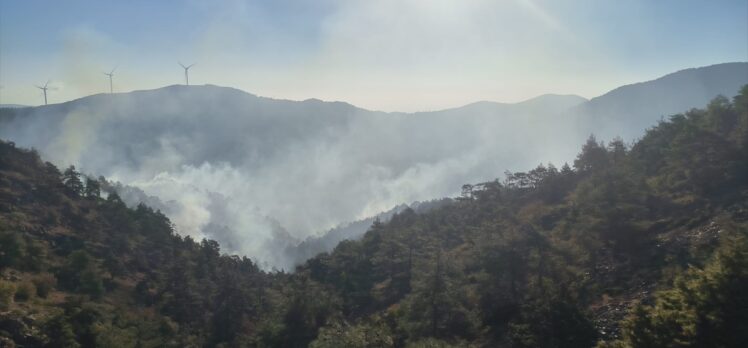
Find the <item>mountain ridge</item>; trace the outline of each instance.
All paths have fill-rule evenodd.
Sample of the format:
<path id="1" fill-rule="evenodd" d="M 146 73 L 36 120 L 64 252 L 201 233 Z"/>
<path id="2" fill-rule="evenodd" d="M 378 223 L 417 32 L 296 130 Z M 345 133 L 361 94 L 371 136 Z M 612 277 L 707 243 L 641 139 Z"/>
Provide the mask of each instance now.
<path id="1" fill-rule="evenodd" d="M 732 67 L 737 67 L 739 68 L 748 65 L 748 62 L 727 62 L 723 63 L 719 63 L 705 66 L 688 68 L 683 69 L 672 72 L 653 79 L 644 81 L 627 84 L 617 87 L 599 96 L 590 98 L 589 101 L 591 101 L 610 95 L 618 93 L 622 90 L 642 86 L 650 83 L 674 78 L 679 75 L 695 73 L 699 74 L 714 69 L 718 69 Z"/>
<path id="2" fill-rule="evenodd" d="M 507 172 L 504 179 L 462 185 L 460 197 L 421 213 L 406 207 L 387 222 L 375 221 L 359 241 L 341 241 L 332 251 L 318 254 L 290 273 L 281 271 L 265 272 L 250 258 L 226 254 L 218 241 L 180 236 L 164 214 L 143 204 L 129 209 L 115 191 L 101 197 L 109 181 L 81 175 L 72 165 L 63 171 L 41 159 L 37 151 L 18 148 L 11 142 L 0 142 L 0 345 L 44 346 L 167 347 L 205 346 L 298 347 L 559 347 L 563 346 L 612 348 L 669 345 L 674 337 L 690 346 L 743 347 L 748 340 L 746 313 L 748 273 L 748 180 L 748 98 L 748 85 L 733 100 L 715 99 L 707 109 L 691 110 L 648 129 L 643 138 L 630 147 L 618 139 L 605 146 L 590 136 L 571 167 L 539 166 L 527 172 Z"/>
<path id="3" fill-rule="evenodd" d="M 561 164 L 572 161 L 580 144 L 592 133 L 605 140 L 620 136 L 630 142 L 665 115 L 681 112 L 730 89 L 734 96 L 748 63 L 736 63 L 685 71 L 687 84 L 674 86 L 655 80 L 628 89 L 656 86 L 660 93 L 639 93 L 625 101 L 625 107 L 607 108 L 598 113 L 579 97 L 549 95 L 514 104 L 480 103 L 442 111 L 414 113 L 388 113 L 364 110 L 343 102 L 277 100 L 256 96 L 231 87 L 174 85 L 159 89 L 112 95 L 100 94 L 68 103 L 21 109 L 0 109 L 0 137 L 24 147 L 35 148 L 51 163 L 70 163 L 87 173 L 112 178 L 126 185 L 134 185 L 167 202 L 175 202 L 170 215 L 180 233 L 198 238 L 206 236 L 206 226 L 212 226 L 220 243 L 242 248 L 231 252 L 269 258 L 280 268 L 289 269 L 288 260 L 276 260 L 279 253 L 261 244 L 277 245 L 274 231 L 282 230 L 298 240 L 363 216 L 373 216 L 403 203 L 457 196 L 462 183 L 487 181 L 506 171 L 525 171 L 541 162 Z M 703 83 L 695 70 L 710 75 L 715 69 L 730 70 L 732 79 L 706 78 L 719 84 Z M 600 105 L 617 105 L 615 94 L 594 100 Z M 699 97 L 682 98 L 683 90 L 701 91 Z M 321 201 L 316 197 L 328 197 L 330 192 L 337 192 L 336 198 Z"/>
<path id="4" fill-rule="evenodd" d="M 481 100 L 461 105 L 438 110 L 406 112 L 398 111 L 382 111 L 360 107 L 345 101 L 330 101 L 312 97 L 301 100 L 261 96 L 257 94 L 234 87 L 210 84 L 198 85 L 187 85 L 176 84 L 150 89 L 140 89 L 127 92 L 117 92 L 112 94 L 118 96 L 131 94 L 138 95 L 148 93 L 157 93 L 161 91 L 178 90 L 212 89 L 228 91 L 232 93 L 240 92 L 254 98 L 283 102 L 318 102 L 334 104 L 341 104 L 365 111 L 389 114 L 416 114 L 446 111 L 463 108 L 478 104 L 503 105 L 519 105 L 537 102 L 551 98 L 574 98 L 591 103 L 623 93 L 633 88 L 640 88 L 649 84 L 674 79 L 680 76 L 693 74 L 703 75 L 710 70 L 715 70 L 733 68 L 741 69 L 745 73 L 744 78 L 748 78 L 748 62 L 725 62 L 704 66 L 681 69 L 652 79 L 623 85 L 612 89 L 600 95 L 588 99 L 575 94 L 561 93 L 546 93 L 515 102 L 504 102 L 485 100 Z M 108 93 L 98 93 L 63 102 L 46 105 L 48 106 L 66 104 L 85 101 L 92 97 L 99 98 L 113 95 Z M 41 107 L 45 105 L 33 106 L 7 104 L 16 107 Z M 728 93 L 736 93 L 736 90 Z"/>
<path id="5" fill-rule="evenodd" d="M 622 137 L 628 140 L 632 140 L 641 133 L 641 129 L 651 126 L 659 119 L 680 112 L 705 105 L 718 95 L 730 98 L 737 94 L 740 87 L 748 82 L 748 62 L 731 62 L 702 67 L 679 70 L 652 80 L 621 86 L 610 91 L 570 110 L 571 114 L 582 115 L 575 121 L 578 126 L 587 128 L 604 138 Z M 678 91 L 671 94 L 667 91 Z M 638 127 L 630 127 L 631 123 Z"/>

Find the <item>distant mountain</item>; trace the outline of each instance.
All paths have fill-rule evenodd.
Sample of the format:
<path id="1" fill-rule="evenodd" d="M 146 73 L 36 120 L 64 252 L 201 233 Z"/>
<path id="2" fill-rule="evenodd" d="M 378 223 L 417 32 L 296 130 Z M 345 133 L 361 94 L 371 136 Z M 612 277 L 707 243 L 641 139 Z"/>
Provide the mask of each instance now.
<path id="1" fill-rule="evenodd" d="M 84 149 L 61 149 L 57 151 L 76 150 L 72 157 L 81 156 L 78 162 L 85 166 L 92 161 L 93 156 L 104 162 L 97 165 L 106 167 L 126 165 L 131 169 L 137 169 L 144 158 L 160 155 L 167 143 L 175 145 L 186 138 L 203 142 L 187 151 L 178 151 L 183 164 L 200 164 L 207 160 L 235 162 L 245 157 L 245 147 L 237 147 L 239 141 L 250 147 L 257 162 L 284 149 L 283 144 L 302 142 L 310 135 L 343 125 L 356 108 L 345 103 L 328 103 L 312 100 L 300 102 L 261 98 L 233 88 L 213 86 L 185 86 L 176 85 L 158 89 L 119 94 L 98 94 L 64 103 L 9 111 L 2 115 L 4 127 L 3 137 L 42 148 L 52 141 L 74 128 L 81 131 L 96 130 L 96 140 L 103 140 L 107 156 Z M 93 134 L 76 134 L 78 136 L 93 140 Z M 307 117 L 312 114 L 324 117 Z M 203 139 L 207 134 L 212 138 Z"/>
<path id="2" fill-rule="evenodd" d="M 462 186 L 460 198 L 429 202 L 408 210 L 398 206 L 387 222 L 375 223 L 358 241 L 342 240 L 329 252 L 316 255 L 291 272 L 265 272 L 251 258 L 226 254 L 226 248 L 215 241 L 178 236 L 166 215 L 142 204 L 129 209 L 122 200 L 143 200 L 169 211 L 169 205 L 141 190 L 81 176 L 79 172 L 45 163 L 37 152 L 0 141 L 0 347 L 476 347 L 668 347 L 676 339 L 688 347 L 746 347 L 748 295 L 748 161 L 748 87 L 732 102 L 716 103 L 653 127 L 631 148 L 585 143 L 573 168 L 539 167 L 528 172 L 512 173 L 501 186 L 494 181 Z M 361 220 L 304 244 L 314 248 L 332 238 L 351 236 L 373 220 Z M 224 221 L 240 211 L 213 216 L 207 227 Z M 330 205 L 328 196 L 319 196 L 320 206 Z M 279 236 L 286 232 L 279 226 L 273 226 Z M 199 217 L 200 209 L 188 212 Z"/>
<path id="3" fill-rule="evenodd" d="M 464 183 L 490 179 L 508 169 L 519 169 L 536 164 L 536 157 L 518 156 L 520 148 L 530 151 L 526 135 L 517 130 L 529 129 L 528 121 L 537 115 L 551 115 L 585 100 L 572 96 L 545 96 L 517 104 L 479 103 L 444 111 L 412 114 L 369 111 L 345 103 L 314 100 L 292 101 L 258 97 L 235 89 L 215 86 L 170 86 L 161 89 L 118 94 L 99 94 L 60 104 L 0 111 L 0 137 L 16 142 L 18 146 L 33 147 L 54 163 L 72 163 L 86 173 L 105 176 L 126 185 L 140 188 L 148 196 L 158 196 L 181 233 L 196 237 L 211 236 L 234 252 L 257 255 L 258 259 L 280 266 L 288 264 L 277 259 L 279 252 L 272 248 L 288 246 L 309 236 L 348 222 L 379 214 L 405 202 L 425 201 L 455 194 L 454 188 Z M 368 226 L 363 226 L 351 235 L 361 235 Z M 333 191 L 336 199 L 326 199 Z"/>
<path id="4" fill-rule="evenodd" d="M 595 98 L 569 111 L 578 116 L 578 125 L 587 127 L 590 131 L 594 131 L 603 139 L 618 135 L 628 139 L 643 135 L 642 130 L 655 124 L 660 118 L 706 105 L 711 99 L 718 95 L 729 97 L 736 95 L 740 87 L 748 83 L 748 62 L 735 62 L 683 70 L 649 81 L 619 87 L 601 96 Z"/>
<path id="5" fill-rule="evenodd" d="M 589 101 L 581 96 L 573 95 L 566 95 L 547 94 L 516 103 L 502 103 L 490 101 L 482 101 L 455 108 L 438 111 L 414 113 L 417 115 L 430 114 L 446 114 L 467 113 L 471 114 L 478 113 L 484 113 L 513 112 L 528 113 L 547 112 L 550 110 L 565 110 L 582 104 Z"/>
<path id="6" fill-rule="evenodd" d="M 0 104 L 0 108 L 22 108 L 29 107 L 29 106 L 17 104 Z"/>
<path id="7" fill-rule="evenodd" d="M 40 151 L 44 158 L 58 164 L 74 163 L 82 172 L 109 177 L 168 203 L 169 216 L 181 233 L 195 237 L 212 236 L 235 253 L 251 254 L 271 264 L 286 263 L 277 259 L 290 241 L 299 241 L 342 224 L 374 216 L 406 202 L 425 201 L 455 195 L 463 183 L 493 180 L 507 170 L 526 170 L 549 160 L 559 165 L 574 158 L 577 149 L 592 132 L 604 140 L 619 135 L 630 141 L 664 116 L 699 106 L 720 93 L 731 98 L 742 84 L 748 83 L 748 63 L 729 63 L 678 72 L 656 80 L 620 88 L 589 101 L 574 95 L 545 95 L 515 104 L 480 102 L 448 110 L 412 113 L 388 113 L 361 109 L 346 103 L 315 100 L 294 101 L 263 98 L 232 88 L 213 86 L 170 86 L 154 90 L 95 95 L 60 104 L 16 109 L 0 109 L 0 137 Z"/>

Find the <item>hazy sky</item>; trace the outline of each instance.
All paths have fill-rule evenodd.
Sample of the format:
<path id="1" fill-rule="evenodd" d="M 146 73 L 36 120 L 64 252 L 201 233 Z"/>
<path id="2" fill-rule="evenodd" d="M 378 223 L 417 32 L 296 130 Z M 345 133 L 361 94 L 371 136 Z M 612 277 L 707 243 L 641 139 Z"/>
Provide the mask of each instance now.
<path id="1" fill-rule="evenodd" d="M 545 93 L 577 94 L 591 98 L 620 85 L 650 79 L 680 69 L 748 59 L 748 1 L 635 0 L 619 1 L 464 0 L 360 1 L 351 0 L 195 1 L 76 1 L 0 0 L 0 103 L 42 104 L 41 92 L 32 86 L 51 80 L 50 103 L 59 102 L 109 90 L 104 71 L 115 68 L 115 92 L 149 89 L 183 82 L 183 72 L 176 62 L 197 63 L 190 75 L 191 84 L 214 84 L 236 87 L 258 95 L 292 99 L 342 100 L 365 108 L 392 111 L 433 110 L 483 100 L 513 102 Z"/>

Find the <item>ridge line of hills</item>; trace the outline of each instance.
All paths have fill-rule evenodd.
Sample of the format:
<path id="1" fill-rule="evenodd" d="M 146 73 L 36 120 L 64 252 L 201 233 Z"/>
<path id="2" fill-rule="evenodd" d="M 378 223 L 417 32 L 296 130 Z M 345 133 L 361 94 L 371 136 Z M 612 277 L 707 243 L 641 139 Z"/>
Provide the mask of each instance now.
<path id="1" fill-rule="evenodd" d="M 146 195 L 159 197 L 165 204 L 157 206 L 176 224 L 179 234 L 217 239 L 227 250 L 261 259 L 271 267 L 292 269 L 296 260 L 286 256 L 285 249 L 312 234 L 361 217 L 376 215 L 404 203 L 430 200 L 457 195 L 463 182 L 483 182 L 506 170 L 527 171 L 541 162 L 563 163 L 572 159 L 589 133 L 608 140 L 620 136 L 626 143 L 638 138 L 662 117 L 707 104 L 711 98 L 721 94 L 731 98 L 748 79 L 748 63 L 728 63 L 678 72 L 659 79 L 627 87 L 583 103 L 577 96 L 547 97 L 516 104 L 479 103 L 443 111 L 410 114 L 369 112 L 344 103 L 282 101 L 257 97 L 238 90 L 221 87 L 183 86 L 111 96 L 100 95 L 64 104 L 18 109 L 0 109 L 0 138 L 15 142 L 18 146 L 37 149 L 44 159 L 63 167 L 73 163 L 81 172 L 104 176 L 144 190 Z M 330 192 L 336 192 L 336 199 L 322 199 Z M 361 228 L 350 235 L 360 235 L 365 231 Z M 140 202 L 126 202 L 134 207 Z"/>
<path id="2" fill-rule="evenodd" d="M 22 150 L 6 140 L 0 143 L 0 341 L 6 345 L 64 347 L 114 346 L 121 347 L 249 346 L 256 347 L 665 347 L 677 343 L 686 346 L 741 347 L 747 345 L 748 269 L 748 85 L 734 99 L 716 98 L 709 105 L 661 121 L 630 147 L 618 139 L 605 144 L 590 136 L 572 166 L 541 165 L 531 171 L 508 173 L 505 179 L 464 185 L 459 201 L 419 214 L 408 208 L 385 223 L 375 222 L 360 241 L 345 241 L 306 262 L 292 274 L 261 271 L 250 259 L 222 254 L 218 242 L 179 236 L 165 215 L 144 205 L 128 209 L 116 193 L 101 198 L 99 180 L 82 176 L 72 166 L 62 172 L 33 150 Z"/>
<path id="3" fill-rule="evenodd" d="M 317 102 L 343 105 L 366 111 L 393 114 L 415 114 L 435 112 L 440 112 L 468 107 L 475 104 L 510 105 L 518 105 L 531 103 L 548 98 L 573 98 L 577 99 L 581 102 L 595 102 L 610 96 L 622 93 L 629 89 L 633 89 L 644 85 L 675 78 L 679 75 L 694 73 L 699 74 L 704 70 L 723 68 L 731 66 L 748 64 L 748 62 L 727 62 L 692 68 L 686 68 L 657 77 L 649 80 L 622 85 L 600 95 L 588 99 L 575 94 L 553 93 L 547 93 L 516 102 L 504 102 L 481 100 L 458 106 L 437 110 L 408 112 L 392 111 L 387 112 L 362 108 L 344 101 L 329 101 L 316 98 L 309 98 L 302 100 L 297 100 L 282 98 L 277 98 L 260 96 L 234 87 L 209 84 L 186 86 L 177 84 L 150 89 L 140 89 L 127 92 L 118 92 L 113 95 L 141 94 L 177 88 L 212 88 L 223 89 L 234 93 L 239 92 L 251 97 L 273 101 L 284 102 Z M 89 98 L 111 97 L 112 95 L 108 93 L 98 93 L 54 104 L 50 104 L 46 106 L 75 103 L 84 101 Z M 28 108 L 41 107 L 45 105 L 31 106 L 13 104 L 6 104 L 11 108 Z M 748 77 L 747 72 L 744 77 Z"/>

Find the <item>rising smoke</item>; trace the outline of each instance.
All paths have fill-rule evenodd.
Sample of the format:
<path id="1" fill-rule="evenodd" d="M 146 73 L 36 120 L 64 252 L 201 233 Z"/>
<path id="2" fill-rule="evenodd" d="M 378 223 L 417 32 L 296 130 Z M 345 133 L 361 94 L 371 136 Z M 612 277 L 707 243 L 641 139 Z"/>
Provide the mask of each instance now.
<path id="1" fill-rule="evenodd" d="M 307 237 L 353 220 L 370 217 L 404 203 L 457 195 L 462 184 L 486 181 L 501 177 L 506 170 L 527 170 L 541 163 L 572 161 L 580 145 L 592 131 L 601 135 L 604 140 L 620 134 L 630 141 L 662 116 L 700 106 L 719 93 L 731 95 L 748 79 L 748 63 L 735 63 L 690 71 L 642 85 L 627 87 L 589 102 L 580 97 L 548 95 L 518 104 L 482 102 L 450 110 L 409 114 L 368 111 L 344 103 L 309 100 L 300 102 L 257 97 L 235 89 L 212 86 L 174 86 L 153 90 L 111 95 L 103 94 L 45 107 L 0 110 L 0 137 L 40 151 L 45 158 L 60 166 L 75 165 L 81 170 L 141 191 L 127 196 L 132 204 L 142 200 L 162 210 L 174 221 L 179 234 L 217 239 L 225 251 L 247 255 L 270 267 L 290 269 L 296 259 L 281 252 Z M 615 129 L 598 126 L 607 124 L 617 125 Z M 602 116 L 619 122 L 602 122 Z M 616 105 L 637 105 L 622 109 Z"/>
<path id="2" fill-rule="evenodd" d="M 431 113 L 407 114 L 371 112 L 342 103 L 326 103 L 316 100 L 297 102 L 259 98 L 233 89 L 209 86 L 173 86 L 158 90 L 115 95 L 98 95 L 69 103 L 23 111 L 0 132 L 0 136 L 34 148 L 59 165 L 74 164 L 83 171 L 131 186 L 158 198 L 181 234 L 218 239 L 227 251 L 249 255 L 277 267 L 290 267 L 283 256 L 268 245 L 285 245 L 346 222 L 375 215 L 402 203 L 427 200 L 456 194 L 463 183 L 490 180 L 499 176 L 507 169 L 524 169 L 543 161 L 569 157 L 562 151 L 538 156 L 537 143 L 515 130 L 526 129 L 534 123 L 531 113 L 552 114 L 584 100 L 577 97 L 558 97 L 548 106 L 527 105 L 475 104 L 465 108 Z M 543 128 L 532 125 L 539 139 Z"/>

